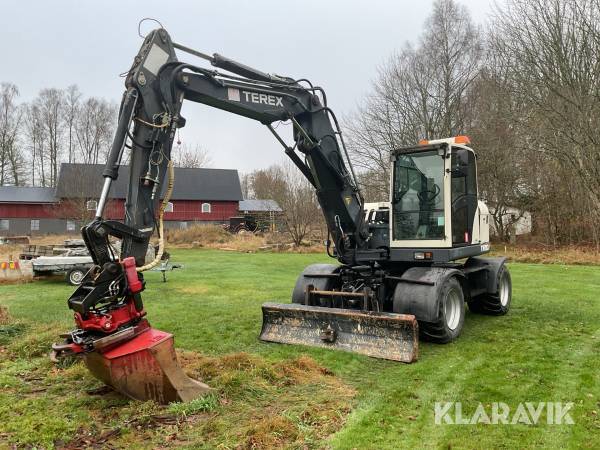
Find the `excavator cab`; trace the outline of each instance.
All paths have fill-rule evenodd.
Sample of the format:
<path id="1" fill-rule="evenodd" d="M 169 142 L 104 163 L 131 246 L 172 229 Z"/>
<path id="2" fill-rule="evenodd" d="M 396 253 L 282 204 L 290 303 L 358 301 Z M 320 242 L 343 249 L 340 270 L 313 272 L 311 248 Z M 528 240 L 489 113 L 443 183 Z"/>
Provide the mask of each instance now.
<path id="1" fill-rule="evenodd" d="M 489 243 L 489 224 L 488 211 L 483 202 L 478 202 L 476 159 L 474 151 L 465 144 L 469 143 L 467 136 L 459 136 L 454 138 L 424 141 L 419 146 L 400 149 L 393 152 L 392 161 L 393 165 L 391 197 L 390 248 L 397 249 L 415 248 L 446 249 L 472 247 L 464 250 L 469 257 L 481 252 L 481 246 Z"/>

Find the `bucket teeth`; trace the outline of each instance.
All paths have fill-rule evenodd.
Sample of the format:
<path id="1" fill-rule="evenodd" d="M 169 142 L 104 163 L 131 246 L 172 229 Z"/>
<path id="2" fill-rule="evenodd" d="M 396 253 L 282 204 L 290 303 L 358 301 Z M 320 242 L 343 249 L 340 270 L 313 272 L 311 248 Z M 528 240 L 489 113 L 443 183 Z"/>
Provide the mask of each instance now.
<path id="1" fill-rule="evenodd" d="M 262 307 L 263 315 L 263 323 L 260 339 L 264 341 L 305 345 L 335 349 L 358 353 L 373 357 L 409 363 L 416 361 L 418 357 L 418 326 L 416 318 L 412 315 L 310 306 L 295 304 L 264 303 Z"/>
<path id="2" fill-rule="evenodd" d="M 188 377 L 179 366 L 175 352 L 173 335 L 150 328 L 132 339 L 117 347 L 103 353 L 96 351 L 84 355 L 85 364 L 94 376 L 124 395 L 134 399 L 143 401 L 152 400 L 162 404 L 179 401 L 190 401 L 203 395 L 212 390 L 207 385 Z"/>

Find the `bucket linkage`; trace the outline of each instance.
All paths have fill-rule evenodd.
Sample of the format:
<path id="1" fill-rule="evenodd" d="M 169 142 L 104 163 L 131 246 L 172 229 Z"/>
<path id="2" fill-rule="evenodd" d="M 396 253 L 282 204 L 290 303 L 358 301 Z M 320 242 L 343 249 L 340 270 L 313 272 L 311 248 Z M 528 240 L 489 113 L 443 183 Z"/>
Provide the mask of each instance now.
<path id="1" fill-rule="evenodd" d="M 70 307 L 74 312 L 77 329 L 61 336 L 66 340 L 52 346 L 51 360 L 70 355 L 77 355 L 82 357 L 86 366 L 94 376 L 125 396 L 142 401 L 153 400 L 162 404 L 181 401 L 190 401 L 212 390 L 208 386 L 187 376 L 178 363 L 172 334 L 153 329 L 147 321 L 139 293 L 143 288 L 142 283 L 138 283 L 134 258 L 126 258 L 122 261 L 106 263 L 103 267 L 94 266 L 85 276 L 82 283 L 68 301 Z M 107 301 L 105 295 L 112 290 L 116 293 Z M 118 286 L 115 280 L 120 281 Z"/>

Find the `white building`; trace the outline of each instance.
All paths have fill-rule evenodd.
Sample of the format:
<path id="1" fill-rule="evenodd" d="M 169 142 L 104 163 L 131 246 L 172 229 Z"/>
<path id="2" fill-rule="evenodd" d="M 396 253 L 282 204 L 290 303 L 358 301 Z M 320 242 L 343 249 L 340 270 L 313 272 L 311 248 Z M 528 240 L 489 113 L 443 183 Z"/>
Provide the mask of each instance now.
<path id="1" fill-rule="evenodd" d="M 531 233 L 532 229 L 532 218 L 531 213 L 527 211 L 523 211 L 516 208 L 511 207 L 507 207 L 506 212 L 503 216 L 503 223 L 513 222 L 515 218 L 518 218 L 515 224 L 515 233 L 517 236 Z M 494 220 L 490 220 L 492 234 L 497 235 L 495 228 L 495 224 Z M 490 207 L 490 214 L 493 214 L 495 212 L 493 207 Z"/>

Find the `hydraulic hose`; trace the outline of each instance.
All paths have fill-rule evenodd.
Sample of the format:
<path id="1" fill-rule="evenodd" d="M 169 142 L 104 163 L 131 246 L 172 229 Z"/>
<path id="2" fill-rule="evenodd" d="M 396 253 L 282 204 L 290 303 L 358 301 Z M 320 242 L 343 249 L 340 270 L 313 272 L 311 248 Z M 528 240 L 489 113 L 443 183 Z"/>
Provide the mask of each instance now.
<path id="1" fill-rule="evenodd" d="M 151 269 L 157 265 L 160 261 L 164 252 L 165 241 L 164 238 L 163 215 L 166 208 L 171 197 L 173 189 L 175 177 L 174 172 L 174 165 L 172 160 L 169 160 L 167 167 L 168 179 L 166 192 L 159 209 L 159 216 L 158 220 L 159 226 L 159 246 L 158 251 L 153 261 L 143 266 L 136 268 L 137 272 L 142 272 Z"/>

